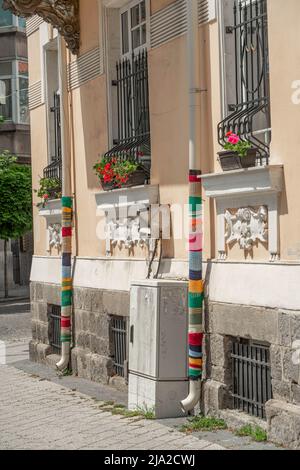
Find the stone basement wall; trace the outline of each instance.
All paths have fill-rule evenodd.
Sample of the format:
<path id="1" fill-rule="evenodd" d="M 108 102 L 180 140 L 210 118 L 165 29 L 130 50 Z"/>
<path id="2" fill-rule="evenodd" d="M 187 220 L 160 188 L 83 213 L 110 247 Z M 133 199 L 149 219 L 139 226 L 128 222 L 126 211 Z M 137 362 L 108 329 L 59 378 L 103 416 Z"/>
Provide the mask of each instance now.
<path id="1" fill-rule="evenodd" d="M 206 307 L 208 314 L 206 322 L 206 339 L 204 355 L 205 361 L 205 381 L 202 407 L 206 415 L 217 415 L 226 419 L 233 427 L 242 425 L 246 422 L 260 423 L 261 427 L 266 427 L 269 439 L 277 443 L 300 450 L 300 365 L 294 362 L 300 362 L 300 350 L 295 355 L 295 341 L 300 340 L 300 311 L 288 311 L 248 306 L 210 302 Z M 231 355 L 231 342 L 233 337 L 239 337 L 269 343 L 270 347 L 271 374 L 272 378 L 273 398 L 266 405 L 267 423 L 237 411 L 230 411 L 233 407 L 232 399 L 230 394 L 232 385 Z M 292 360 L 293 353 L 298 360 Z"/>
<path id="2" fill-rule="evenodd" d="M 117 379 L 113 376 L 114 372 L 110 336 L 110 315 L 129 316 L 129 292 L 115 291 L 105 291 L 96 289 L 80 288 L 74 288 L 74 319 L 73 330 L 75 341 L 71 356 L 72 368 L 73 372 L 80 377 L 107 384 L 109 382 L 119 387 L 123 387 L 125 383 L 123 379 Z M 47 364 L 56 362 L 50 358 L 53 352 L 50 343 L 48 326 L 49 320 L 47 304 L 61 305 L 60 294 L 60 286 L 56 285 L 31 282 L 32 339 L 29 346 L 30 360 Z"/>

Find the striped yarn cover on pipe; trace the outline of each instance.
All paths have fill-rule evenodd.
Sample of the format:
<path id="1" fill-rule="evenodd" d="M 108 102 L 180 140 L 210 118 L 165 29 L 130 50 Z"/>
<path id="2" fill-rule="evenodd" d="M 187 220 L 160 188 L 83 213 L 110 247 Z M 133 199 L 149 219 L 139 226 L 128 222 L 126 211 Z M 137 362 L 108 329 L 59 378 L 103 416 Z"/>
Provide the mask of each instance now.
<path id="1" fill-rule="evenodd" d="M 204 283 L 202 277 L 202 254 L 203 248 L 202 244 L 203 240 L 202 225 L 202 208 L 201 185 L 201 181 L 198 176 L 202 173 L 198 170 L 190 170 L 189 177 L 189 293 L 188 297 L 189 305 L 189 376 L 190 380 L 196 380 L 202 377 L 202 356 L 203 334 L 203 311 L 204 289 Z"/>
<path id="2" fill-rule="evenodd" d="M 63 197 L 62 200 L 62 276 L 61 299 L 61 343 L 70 343 L 71 339 L 71 324 L 72 302 L 72 282 L 71 261 L 72 239 L 72 197 Z"/>

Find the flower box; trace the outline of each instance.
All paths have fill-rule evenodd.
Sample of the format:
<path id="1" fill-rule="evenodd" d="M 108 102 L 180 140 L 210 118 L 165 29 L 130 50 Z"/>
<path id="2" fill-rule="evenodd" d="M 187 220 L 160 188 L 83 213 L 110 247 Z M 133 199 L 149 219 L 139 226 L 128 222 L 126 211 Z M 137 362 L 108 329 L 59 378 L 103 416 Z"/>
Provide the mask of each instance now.
<path id="1" fill-rule="evenodd" d="M 121 187 L 131 187 L 144 185 L 146 180 L 147 180 L 148 176 L 147 172 L 142 168 L 138 168 L 130 174 L 129 173 L 127 181 L 122 183 Z M 112 190 L 120 188 L 120 184 L 119 186 L 115 181 L 107 182 L 105 182 L 102 177 L 101 180 L 101 185 L 103 190 L 106 191 Z"/>
<path id="2" fill-rule="evenodd" d="M 228 171 L 248 168 L 256 166 L 257 150 L 256 148 L 251 148 L 247 150 L 247 155 L 241 156 L 236 152 L 232 150 L 227 150 L 218 152 L 219 158 L 218 158 L 223 171 Z"/>

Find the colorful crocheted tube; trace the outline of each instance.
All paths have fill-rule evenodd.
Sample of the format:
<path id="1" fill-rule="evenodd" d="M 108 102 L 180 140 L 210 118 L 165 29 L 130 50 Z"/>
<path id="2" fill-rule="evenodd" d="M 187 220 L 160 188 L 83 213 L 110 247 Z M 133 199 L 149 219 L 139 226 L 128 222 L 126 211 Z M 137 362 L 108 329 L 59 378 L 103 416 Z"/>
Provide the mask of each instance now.
<path id="1" fill-rule="evenodd" d="M 62 274 L 61 297 L 61 343 L 70 343 L 71 339 L 71 325 L 72 303 L 72 280 L 71 261 L 72 239 L 72 198 L 68 197 L 63 197 L 62 200 Z"/>
<path id="2" fill-rule="evenodd" d="M 203 325 L 203 311 L 204 289 L 204 283 L 202 279 L 202 255 L 203 247 L 202 243 L 203 239 L 202 226 L 202 205 L 200 171 L 196 170 L 191 170 L 189 176 L 189 293 L 188 297 L 189 303 L 189 378 L 192 380 L 200 379 L 202 375 L 202 365 Z"/>

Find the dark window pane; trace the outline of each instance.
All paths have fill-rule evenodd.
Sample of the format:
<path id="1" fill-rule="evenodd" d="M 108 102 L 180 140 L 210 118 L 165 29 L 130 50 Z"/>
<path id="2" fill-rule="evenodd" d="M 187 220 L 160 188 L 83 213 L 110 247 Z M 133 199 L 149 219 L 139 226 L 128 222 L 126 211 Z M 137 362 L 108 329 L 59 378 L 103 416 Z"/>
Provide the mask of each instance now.
<path id="1" fill-rule="evenodd" d="M 11 75 L 12 73 L 12 63 L 10 62 L 0 62 L 0 77 L 3 76 Z"/>
<path id="2" fill-rule="evenodd" d="M 141 22 L 144 21 L 145 21 L 146 17 L 146 12 L 145 1 L 142 1 L 140 5 L 141 7 Z"/>
<path id="3" fill-rule="evenodd" d="M 29 122 L 28 101 L 28 79 L 26 78 L 20 77 L 19 80 L 19 122 L 23 123 L 27 123 Z"/>
<path id="4" fill-rule="evenodd" d="M 139 12 L 139 5 L 134 6 L 136 7 L 131 8 L 131 28 L 133 28 L 139 24 L 140 23 Z"/>
<path id="5" fill-rule="evenodd" d="M 134 49 L 140 46 L 140 29 L 138 28 L 132 31 L 132 48 Z"/>
<path id="6" fill-rule="evenodd" d="M 141 43 L 142 45 L 145 44 L 147 39 L 146 34 L 146 24 L 144 24 L 141 29 Z"/>
<path id="7" fill-rule="evenodd" d="M 129 40 L 128 21 L 128 12 L 126 12 L 121 15 L 122 31 L 122 53 L 124 54 L 129 52 Z"/>

